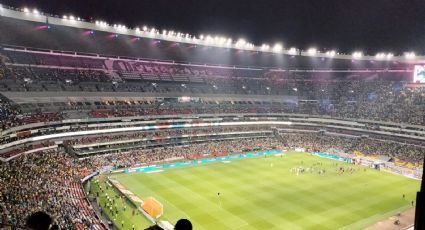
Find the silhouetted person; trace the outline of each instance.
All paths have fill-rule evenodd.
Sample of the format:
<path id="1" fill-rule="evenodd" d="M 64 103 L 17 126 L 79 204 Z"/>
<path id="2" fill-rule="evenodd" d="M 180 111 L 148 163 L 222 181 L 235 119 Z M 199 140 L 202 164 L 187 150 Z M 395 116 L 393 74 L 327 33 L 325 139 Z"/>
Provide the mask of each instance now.
<path id="1" fill-rule="evenodd" d="M 192 230 L 192 225 L 190 221 L 186 219 L 180 219 L 180 221 L 179 219 L 175 225 L 174 229 L 177 230 Z"/>
<path id="2" fill-rule="evenodd" d="M 51 224 L 52 224 L 52 220 L 50 216 L 44 212 L 40 211 L 32 214 L 27 218 L 26 225 L 27 228 L 33 230 L 47 230 L 49 229 Z"/>

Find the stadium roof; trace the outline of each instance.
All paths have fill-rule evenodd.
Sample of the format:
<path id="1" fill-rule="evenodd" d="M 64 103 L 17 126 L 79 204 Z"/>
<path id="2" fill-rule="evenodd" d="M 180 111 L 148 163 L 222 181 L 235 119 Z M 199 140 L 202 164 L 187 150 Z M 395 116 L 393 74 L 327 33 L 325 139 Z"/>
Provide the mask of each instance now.
<path id="1" fill-rule="evenodd" d="M 307 50 L 303 50 L 292 47 L 286 47 L 281 43 L 256 45 L 242 38 L 236 39 L 220 36 L 206 34 L 196 35 L 192 35 L 187 33 L 169 30 L 159 30 L 154 27 L 142 26 L 133 28 L 120 24 L 111 24 L 107 22 L 99 20 L 94 20 L 87 21 L 75 15 L 69 14 L 60 16 L 44 13 L 37 9 L 33 8 L 14 8 L 1 6 L 0 15 L 3 16 L 32 21 L 43 22 L 50 24 L 108 32 L 116 34 L 122 34 L 146 38 L 151 38 L 161 40 L 198 45 L 228 48 L 260 52 L 279 53 L 289 55 L 294 55 L 320 57 L 330 58 L 362 60 L 395 61 L 413 61 L 417 62 L 425 59 L 423 56 L 418 56 L 412 51 L 407 51 L 399 55 L 389 52 L 380 52 L 376 54 L 366 54 L 359 50 L 354 50 L 349 54 L 340 53 L 336 50 L 328 50 L 321 52 L 319 48 L 311 47 Z"/>

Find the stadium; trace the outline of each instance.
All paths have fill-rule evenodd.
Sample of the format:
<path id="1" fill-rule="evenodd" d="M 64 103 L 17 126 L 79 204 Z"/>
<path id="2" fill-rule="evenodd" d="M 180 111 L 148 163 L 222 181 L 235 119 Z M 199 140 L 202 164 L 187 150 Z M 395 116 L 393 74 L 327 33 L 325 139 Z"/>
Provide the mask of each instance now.
<path id="1" fill-rule="evenodd" d="M 219 229 L 249 230 L 254 229 L 425 229 L 424 220 L 423 172 L 425 153 L 425 57 L 413 52 L 368 54 L 359 50 L 347 53 L 313 47 L 303 49 L 276 44 L 254 44 L 246 40 L 206 34 L 195 35 L 143 25 L 133 28 L 96 19 L 84 19 L 72 14 L 58 15 L 27 7 L 19 8 L 0 5 L 0 229 L 138 229 L 190 229 L 177 227 L 179 220 L 189 220 L 195 230 Z M 30 215 L 41 211 L 49 216 L 49 228 L 33 225 Z"/>

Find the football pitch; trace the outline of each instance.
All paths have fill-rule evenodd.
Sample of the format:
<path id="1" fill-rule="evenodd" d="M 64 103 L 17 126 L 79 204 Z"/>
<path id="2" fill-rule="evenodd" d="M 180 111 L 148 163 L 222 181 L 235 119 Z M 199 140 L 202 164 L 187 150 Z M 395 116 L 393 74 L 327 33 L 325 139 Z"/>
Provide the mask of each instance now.
<path id="1" fill-rule="evenodd" d="M 378 221 L 410 207 L 420 186 L 420 181 L 389 173 L 352 165 L 308 154 L 291 152 L 281 156 L 271 156 L 212 163 L 174 168 L 154 173 L 134 173 L 113 175 L 111 176 L 141 198 L 153 197 L 163 204 L 164 213 L 160 220 L 167 220 L 173 224 L 180 218 L 187 218 L 192 222 L 195 230 L 218 230 L 232 229 L 236 230 L 267 229 L 279 230 L 284 229 L 361 229 Z M 126 220 L 123 229 L 130 229 L 133 222 L 138 230 L 146 228 L 149 224 L 141 214 L 134 216 L 127 210 L 117 216 L 115 221 L 119 227 L 122 220 Z M 301 168 L 306 171 L 298 174 L 294 168 Z M 345 173 L 339 173 L 339 167 L 344 167 Z M 326 172 L 319 174 L 320 169 Z"/>

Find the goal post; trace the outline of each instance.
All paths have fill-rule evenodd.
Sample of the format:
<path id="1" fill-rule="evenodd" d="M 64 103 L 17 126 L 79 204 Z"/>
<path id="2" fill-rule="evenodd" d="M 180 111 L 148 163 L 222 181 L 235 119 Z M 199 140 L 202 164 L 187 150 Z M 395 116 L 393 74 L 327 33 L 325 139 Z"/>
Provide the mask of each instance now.
<path id="1" fill-rule="evenodd" d="M 155 218 L 159 218 L 163 213 L 163 204 L 157 200 L 153 197 L 148 197 L 143 200 L 143 204 L 141 205 L 142 209 L 152 217 Z"/>

